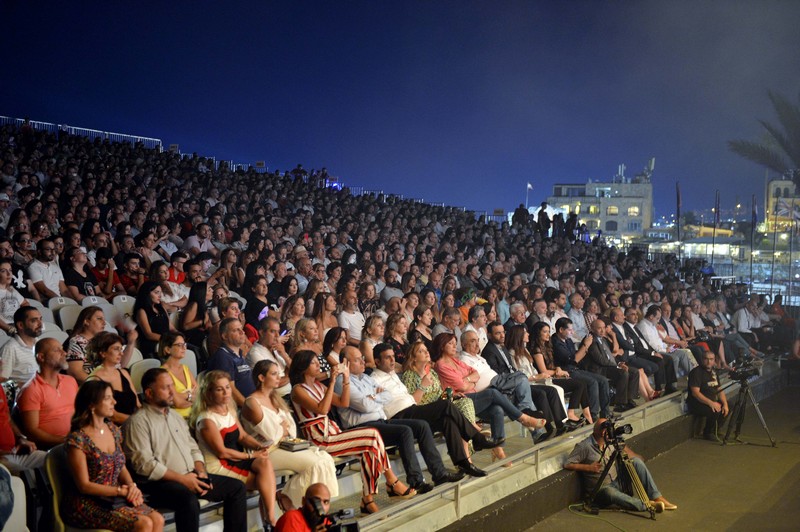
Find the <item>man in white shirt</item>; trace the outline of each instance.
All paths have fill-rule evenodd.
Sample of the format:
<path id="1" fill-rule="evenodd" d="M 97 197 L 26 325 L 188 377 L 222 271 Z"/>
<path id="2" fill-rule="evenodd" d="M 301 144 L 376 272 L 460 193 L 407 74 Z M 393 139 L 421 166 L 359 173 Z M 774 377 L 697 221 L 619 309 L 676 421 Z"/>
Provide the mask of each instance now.
<path id="1" fill-rule="evenodd" d="M 681 348 L 669 352 L 668 347 L 663 341 L 657 329 L 657 324 L 661 317 L 661 311 L 659 307 L 653 305 L 647 309 L 644 318 L 636 326 L 651 347 L 656 351 L 663 356 L 670 356 L 674 362 L 676 373 L 680 371 L 686 374 L 698 364 L 689 350 Z"/>
<path id="2" fill-rule="evenodd" d="M 365 323 L 365 318 L 358 308 L 358 297 L 356 292 L 348 290 L 342 296 L 342 300 L 343 308 L 338 317 L 339 326 L 348 331 L 348 343 L 354 346 L 358 346 L 361 340 L 362 333 Z"/>
<path id="3" fill-rule="evenodd" d="M 586 336 L 589 332 L 589 331 L 583 309 L 585 301 L 582 295 L 575 292 L 570 298 L 571 307 L 568 316 L 573 321 L 573 334 L 572 338 L 574 342 L 578 342 Z"/>
<path id="4" fill-rule="evenodd" d="M 33 284 L 36 289 L 41 296 L 44 302 L 54 297 L 59 297 L 67 293 L 67 289 L 62 271 L 55 259 L 56 258 L 55 245 L 53 240 L 47 238 L 39 241 L 37 245 L 37 257 L 28 268 L 28 273 Z"/>
<path id="5" fill-rule="evenodd" d="M 435 484 L 458 481 L 466 474 L 477 477 L 486 476 L 486 472 L 477 468 L 469 461 L 465 450 L 464 441 L 472 441 L 476 451 L 496 447 L 499 443 L 487 438 L 472 425 L 450 401 L 442 399 L 426 404 L 418 405 L 431 383 L 429 370 L 423 375 L 419 385 L 412 395 L 394 371 L 395 363 L 393 348 L 389 344 L 381 343 L 376 345 L 373 351 L 377 367 L 371 376 L 379 386 L 390 394 L 391 398 L 384 406 L 384 411 L 389 419 L 420 419 L 428 422 L 434 431 L 440 431 L 444 434 L 450 458 L 459 469 L 459 473 L 449 473 L 441 478 L 433 478 Z"/>
<path id="6" fill-rule="evenodd" d="M 35 307 L 29 306 L 18 308 L 14 315 L 14 322 L 17 332 L 0 349 L 0 383 L 11 379 L 19 386 L 23 385 L 34 376 L 38 369 L 37 363 L 34 351 L 36 339 L 42 332 L 43 328 L 42 315 Z"/>
<path id="7" fill-rule="evenodd" d="M 362 426 L 376 428 L 387 446 L 398 446 L 406 477 L 406 482 L 410 488 L 416 489 L 418 493 L 428 493 L 434 486 L 426 482 L 416 455 L 415 442 L 419 444 L 420 452 L 433 478 L 439 480 L 448 474 L 437 449 L 430 426 L 425 420 L 406 418 L 388 419 L 383 407 L 392 400 L 392 395 L 377 384 L 371 376 L 365 373 L 366 365 L 363 355 L 356 347 L 346 346 L 343 350 L 343 356 L 348 360 L 350 369 L 350 397 L 349 408 L 336 408 L 346 429 Z M 338 376 L 334 389 L 338 395 L 342 391 L 342 376 Z"/>

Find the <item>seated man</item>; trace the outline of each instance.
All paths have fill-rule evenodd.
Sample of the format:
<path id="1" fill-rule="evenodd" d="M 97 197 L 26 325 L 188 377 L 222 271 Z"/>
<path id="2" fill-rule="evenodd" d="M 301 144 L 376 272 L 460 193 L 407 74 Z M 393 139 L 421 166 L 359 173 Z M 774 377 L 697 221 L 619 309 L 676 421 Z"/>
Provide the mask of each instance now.
<path id="1" fill-rule="evenodd" d="M 251 369 L 242 350 L 246 339 L 241 321 L 237 318 L 224 318 L 220 324 L 220 334 L 223 344 L 209 359 L 207 367 L 208 371 L 215 370 L 225 371 L 230 375 L 233 399 L 239 408 L 244 404 L 244 399 L 255 391 L 255 386 L 253 382 Z"/>
<path id="2" fill-rule="evenodd" d="M 43 325 L 41 313 L 33 306 L 24 306 L 15 311 L 13 320 L 17 333 L 10 338 L 0 349 L 0 381 L 13 380 L 18 386 L 22 386 L 33 377 L 37 369 L 37 364 L 34 349 L 37 337 L 42 333 Z"/>
<path id="3" fill-rule="evenodd" d="M 200 449 L 190 434 L 185 420 L 172 408 L 174 401 L 174 383 L 168 372 L 162 368 L 152 368 L 144 374 L 141 380 L 144 398 L 143 407 L 130 416 L 124 427 L 125 449 L 133 473 L 142 492 L 175 511 L 175 524 L 178 532 L 196 532 L 199 528 L 200 498 L 212 501 L 224 501 L 223 523 L 225 531 L 244 532 L 247 528 L 246 488 L 242 482 L 233 478 L 207 474 Z"/>
<path id="4" fill-rule="evenodd" d="M 418 493 L 426 493 L 434 489 L 431 484 L 426 483 L 416 455 L 415 440 L 419 445 L 420 451 L 433 478 L 443 478 L 447 473 L 435 444 L 430 426 L 424 420 L 410 419 L 388 419 L 383 407 L 391 401 L 392 395 L 377 384 L 371 376 L 365 373 L 366 365 L 363 355 L 356 347 L 346 346 L 340 355 L 342 362 L 345 358 L 349 361 L 351 386 L 349 407 L 337 409 L 345 429 L 364 425 L 377 429 L 387 446 L 398 446 L 400 455 L 406 475 L 406 482 L 410 488 L 416 489 Z M 341 395 L 343 378 L 340 374 L 335 383 L 335 392 Z"/>
<path id="5" fill-rule="evenodd" d="M 606 419 L 602 418 L 595 423 L 592 434 L 576 445 L 568 457 L 564 467 L 569 470 L 580 472 L 587 494 L 593 491 L 611 455 L 612 449 L 607 449 L 607 430 L 605 425 Z M 648 510 L 645 503 L 638 498 L 627 494 L 621 491 L 618 477 L 619 473 L 616 464 L 611 467 L 603 482 L 603 486 L 598 492 L 594 502 L 604 507 L 615 505 L 627 510 L 640 511 Z M 654 482 L 650 473 L 642 458 L 626 446 L 625 451 L 632 459 L 633 466 L 651 502 L 655 507 L 657 513 L 665 510 L 676 510 L 677 506 L 671 503 L 662 496 Z"/>
<path id="6" fill-rule="evenodd" d="M 478 372 L 479 379 L 475 387 L 476 392 L 492 387 L 510 398 L 513 404 L 525 413 L 531 416 L 546 419 L 548 430 L 537 429 L 531 433 L 535 442 L 541 442 L 554 432 L 552 412 L 548 406 L 546 393 L 542 390 L 534 390 L 523 373 L 518 371 L 499 373 L 494 370 L 480 354 L 478 335 L 473 331 L 467 331 L 462 334 L 462 344 L 463 350 L 459 356 L 460 360 Z M 537 412 L 533 397 L 534 393 L 539 399 L 538 405 L 544 406 Z"/>
<path id="7" fill-rule="evenodd" d="M 302 506 L 298 509 L 292 509 L 283 514 L 276 524 L 275 532 L 309 532 L 319 530 L 326 530 L 334 523 L 323 517 L 330 512 L 330 492 L 326 485 L 321 483 L 316 483 L 308 487 L 302 500 Z"/>
<path id="8" fill-rule="evenodd" d="M 638 392 L 639 380 L 639 372 L 635 370 L 630 371 L 627 365 L 612 354 L 609 340 L 606 335 L 606 324 L 603 319 L 598 317 L 592 323 L 590 327 L 593 340 L 583 361 L 584 369 L 606 377 L 613 385 L 615 390 L 614 401 L 616 411 L 620 412 L 635 408 L 634 395 Z"/>
<path id="9" fill-rule="evenodd" d="M 729 410 L 726 396 L 721 387 L 717 372 L 714 367 L 716 356 L 711 352 L 706 352 L 702 360 L 703 364 L 694 369 L 689 373 L 688 382 L 689 393 L 687 399 L 687 405 L 691 414 L 706 418 L 703 434 L 704 438 L 711 441 L 718 441 L 717 428 L 722 426 Z"/>
<path id="10" fill-rule="evenodd" d="M 74 402 L 79 386 L 73 377 L 60 373 L 67 370 L 66 353 L 58 341 L 49 337 L 36 342 L 36 360 L 40 370 L 21 389 L 16 402 L 22 418 L 22 432 L 39 447 L 48 449 L 63 442 L 70 431 L 70 421 L 74 411 Z"/>
<path id="11" fill-rule="evenodd" d="M 28 268 L 28 273 L 33 284 L 40 296 L 43 303 L 52 298 L 67 295 L 67 290 L 62 271 L 56 259 L 55 243 L 52 239 L 46 238 L 40 240 L 37 245 L 37 258 L 32 262 Z"/>
<path id="12" fill-rule="evenodd" d="M 486 476 L 486 472 L 475 467 L 468 459 L 463 442 L 472 440 L 475 451 L 496 447 L 499 443 L 487 438 L 472 425 L 450 401 L 443 399 L 428 404 L 418 405 L 394 370 L 395 361 L 393 348 L 389 344 L 382 343 L 375 345 L 374 354 L 377 367 L 371 375 L 376 383 L 391 395 L 390 401 L 384 405 L 384 411 L 389 419 L 420 419 L 428 422 L 434 431 L 441 431 L 444 435 L 449 455 L 454 464 L 460 469 L 459 473 L 448 473 L 438 478 L 434 472 L 433 480 L 436 485 L 446 482 L 454 482 L 460 480 L 466 474 L 473 476 Z"/>

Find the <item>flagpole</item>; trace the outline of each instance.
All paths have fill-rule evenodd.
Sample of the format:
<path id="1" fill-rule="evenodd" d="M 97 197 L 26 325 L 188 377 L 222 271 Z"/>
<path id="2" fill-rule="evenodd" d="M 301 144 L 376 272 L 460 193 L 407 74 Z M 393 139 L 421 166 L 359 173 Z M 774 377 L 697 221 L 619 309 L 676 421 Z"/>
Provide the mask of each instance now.
<path id="1" fill-rule="evenodd" d="M 791 219 L 792 221 L 791 230 L 789 234 L 790 239 L 789 262 L 789 280 L 787 296 L 787 301 L 783 303 L 786 306 L 791 306 L 793 287 L 793 246 L 797 223 L 794 210 L 795 206 L 795 197 L 792 198 L 791 213 Z"/>
<path id="2" fill-rule="evenodd" d="M 754 194 L 751 200 L 751 228 L 750 243 L 751 247 L 750 260 L 750 293 L 753 289 L 753 266 L 754 246 L 754 242 L 757 219 L 756 202 L 755 204 L 756 199 Z"/>
<path id="3" fill-rule="evenodd" d="M 533 188 L 530 182 L 528 182 L 526 188 L 525 206 L 526 210 L 528 209 L 529 205 L 529 191 Z"/>
<path id="4" fill-rule="evenodd" d="M 770 287 L 770 299 L 774 298 L 773 297 L 774 285 L 776 250 L 777 240 L 777 231 L 778 205 L 776 200 L 774 207 L 774 216 L 773 239 L 772 259 L 771 264 Z"/>
<path id="5" fill-rule="evenodd" d="M 676 221 L 677 237 L 678 253 L 679 265 L 683 264 L 682 263 L 681 240 L 681 210 L 682 204 L 680 187 L 678 181 L 676 181 Z"/>
<path id="6" fill-rule="evenodd" d="M 720 196 L 719 191 L 717 188 L 715 198 L 714 226 L 712 236 L 711 264 L 712 271 L 714 271 L 715 243 L 716 236 L 717 228 L 719 222 Z"/>

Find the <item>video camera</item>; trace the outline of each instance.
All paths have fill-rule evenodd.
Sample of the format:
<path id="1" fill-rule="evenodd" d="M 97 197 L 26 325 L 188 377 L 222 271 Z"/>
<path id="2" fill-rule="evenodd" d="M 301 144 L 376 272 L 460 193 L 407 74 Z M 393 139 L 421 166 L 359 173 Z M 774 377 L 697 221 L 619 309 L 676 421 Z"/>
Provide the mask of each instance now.
<path id="1" fill-rule="evenodd" d="M 359 527 L 358 523 L 355 519 L 355 511 L 351 508 L 347 508 L 325 515 L 322 503 L 318 498 L 315 497 L 310 499 L 313 507 L 313 514 L 311 518 L 315 522 L 309 523 L 312 530 L 315 530 L 320 525 L 324 525 L 326 530 L 332 532 L 359 532 Z"/>
<path id="2" fill-rule="evenodd" d="M 609 418 L 600 425 L 605 429 L 605 438 L 607 443 L 616 445 L 624 443 L 624 436 L 627 435 L 632 434 L 633 429 L 631 424 L 627 424 L 616 426 L 614 418 Z"/>
<path id="3" fill-rule="evenodd" d="M 759 375 L 760 370 L 759 366 L 753 358 L 749 356 L 744 356 L 736 359 L 731 365 L 731 369 L 729 373 L 729 378 L 732 380 L 741 381 L 745 381 L 751 377 Z"/>

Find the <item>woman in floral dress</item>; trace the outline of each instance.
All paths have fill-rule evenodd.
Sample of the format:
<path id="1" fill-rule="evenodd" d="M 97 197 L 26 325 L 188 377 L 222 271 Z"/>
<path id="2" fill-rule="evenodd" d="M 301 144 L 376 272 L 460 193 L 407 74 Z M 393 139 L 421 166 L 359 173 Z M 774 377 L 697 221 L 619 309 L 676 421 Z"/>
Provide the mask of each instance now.
<path id="1" fill-rule="evenodd" d="M 65 521 L 76 527 L 105 529 L 115 531 L 163 531 L 164 519 L 161 514 L 144 504 L 142 494 L 134 482 L 125 465 L 125 456 L 121 448 L 122 437 L 120 429 L 108 420 L 113 416 L 115 402 L 110 384 L 99 380 L 90 380 L 81 386 L 75 400 L 75 414 L 72 419 L 72 430 L 65 443 L 69 468 L 72 474 L 77 490 L 65 494 L 63 513 Z"/>

